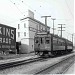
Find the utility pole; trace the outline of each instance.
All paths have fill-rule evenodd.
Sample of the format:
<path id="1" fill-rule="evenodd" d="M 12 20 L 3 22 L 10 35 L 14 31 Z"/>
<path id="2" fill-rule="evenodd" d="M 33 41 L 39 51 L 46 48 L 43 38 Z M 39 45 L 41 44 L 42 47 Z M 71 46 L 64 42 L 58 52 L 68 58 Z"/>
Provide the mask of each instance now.
<path id="1" fill-rule="evenodd" d="M 45 30 L 47 33 L 47 17 L 52 17 L 50 16 L 41 16 L 41 18 L 45 18 Z"/>
<path id="2" fill-rule="evenodd" d="M 54 24 L 54 20 L 57 20 L 55 18 L 51 18 L 53 21 L 53 35 L 54 33 L 54 29 L 55 31 Z"/>
<path id="3" fill-rule="evenodd" d="M 61 31 L 61 38 L 62 36 L 62 31 L 66 31 L 64 30 L 62 30 L 62 28 L 66 28 L 64 27 L 62 27 L 62 25 L 66 25 L 64 24 L 59 24 L 57 25 L 61 25 L 61 27 L 57 27 L 60 28 L 61 28 L 61 30 L 57 30 L 60 31 Z"/>

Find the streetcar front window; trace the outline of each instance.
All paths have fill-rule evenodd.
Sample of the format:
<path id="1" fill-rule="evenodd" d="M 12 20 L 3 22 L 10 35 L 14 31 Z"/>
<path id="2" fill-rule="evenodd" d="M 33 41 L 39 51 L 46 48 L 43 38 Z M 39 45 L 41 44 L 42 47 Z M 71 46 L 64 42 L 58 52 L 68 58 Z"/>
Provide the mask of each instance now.
<path id="1" fill-rule="evenodd" d="M 38 43 L 38 41 L 37 39 L 35 43 Z"/>
<path id="2" fill-rule="evenodd" d="M 50 43 L 50 39 L 48 37 L 44 38 L 46 39 L 45 43 L 48 44 Z"/>
<path id="3" fill-rule="evenodd" d="M 44 38 L 43 37 L 39 38 L 41 39 L 41 44 L 45 43 L 44 42 Z"/>
<path id="4" fill-rule="evenodd" d="M 39 39 L 37 38 L 35 38 L 35 43 L 39 43 Z"/>

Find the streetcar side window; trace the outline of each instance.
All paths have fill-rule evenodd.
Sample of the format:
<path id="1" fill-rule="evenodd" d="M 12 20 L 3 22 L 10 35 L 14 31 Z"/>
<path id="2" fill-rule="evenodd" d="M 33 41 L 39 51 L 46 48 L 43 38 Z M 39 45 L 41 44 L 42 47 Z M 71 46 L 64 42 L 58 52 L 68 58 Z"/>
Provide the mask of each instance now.
<path id="1" fill-rule="evenodd" d="M 48 44 L 50 43 L 50 41 L 48 37 L 44 38 L 46 39 L 45 43 Z"/>

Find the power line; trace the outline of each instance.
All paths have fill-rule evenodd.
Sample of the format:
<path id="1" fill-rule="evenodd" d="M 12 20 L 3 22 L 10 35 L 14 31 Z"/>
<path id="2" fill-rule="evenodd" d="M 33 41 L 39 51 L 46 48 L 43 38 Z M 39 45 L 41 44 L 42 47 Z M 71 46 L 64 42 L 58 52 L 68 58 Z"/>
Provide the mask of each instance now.
<path id="1" fill-rule="evenodd" d="M 62 27 L 62 25 L 65 25 L 65 24 L 58 24 L 58 25 L 61 25 L 61 27 L 57 27 L 60 28 L 61 30 L 58 30 L 58 31 L 61 31 L 61 37 L 62 37 L 62 31 L 65 31 L 65 30 L 62 30 L 62 28 L 65 28 L 65 27 Z"/>
<path id="2" fill-rule="evenodd" d="M 69 10 L 72 17 L 73 18 L 74 17 L 72 13 L 66 0 L 65 1 L 65 2 Z"/>
<path id="3" fill-rule="evenodd" d="M 23 1 L 20 0 L 22 3 L 26 5 L 35 12 L 40 15 L 41 15 L 41 14 L 32 8 L 32 7 L 22 0 Z"/>
<path id="4" fill-rule="evenodd" d="M 17 6 L 16 3 L 14 3 L 10 0 L 11 4 L 12 2 L 23 16 L 25 16 L 23 14 Z"/>
<path id="5" fill-rule="evenodd" d="M 50 3 L 46 1 L 42 0 L 40 0 L 44 5 L 45 3 L 49 5 L 50 5 Z M 51 14 L 55 14 L 53 13 L 55 12 L 51 11 L 50 10 Z M 42 7 L 42 6 L 41 5 L 41 7 Z"/>
<path id="6" fill-rule="evenodd" d="M 35 12 L 41 16 L 41 14 L 39 13 L 30 6 L 27 4 L 23 1 L 19 0 L 22 1 L 20 2 L 24 4 L 25 3 L 25 5 L 26 5 Z M 21 12 L 21 10 L 17 7 L 16 3 L 15 3 L 10 0 L 11 4 L 12 2 L 23 16 L 26 16 L 22 14 L 25 12 Z"/>

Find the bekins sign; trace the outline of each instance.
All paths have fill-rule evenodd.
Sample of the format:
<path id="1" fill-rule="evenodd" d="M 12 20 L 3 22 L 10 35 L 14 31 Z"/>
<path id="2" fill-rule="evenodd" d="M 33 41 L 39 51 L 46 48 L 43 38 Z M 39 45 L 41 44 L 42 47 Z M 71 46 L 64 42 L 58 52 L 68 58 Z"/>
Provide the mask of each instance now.
<path id="1" fill-rule="evenodd" d="M 7 50 L 11 49 L 12 50 L 16 49 L 16 28 L 11 27 L 1 24 L 0 25 L 0 50 Z"/>

